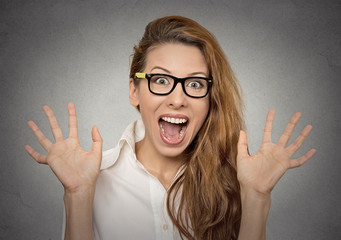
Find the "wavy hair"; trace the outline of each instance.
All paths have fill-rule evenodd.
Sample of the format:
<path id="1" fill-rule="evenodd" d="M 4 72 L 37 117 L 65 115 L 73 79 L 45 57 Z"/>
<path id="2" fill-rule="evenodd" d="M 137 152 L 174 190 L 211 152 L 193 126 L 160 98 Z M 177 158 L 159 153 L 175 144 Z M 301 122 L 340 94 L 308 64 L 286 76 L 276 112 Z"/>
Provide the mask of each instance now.
<path id="1" fill-rule="evenodd" d="M 144 34 L 138 45 L 134 49 L 130 72 L 130 77 L 133 78 L 134 73 L 142 71 L 145 67 L 147 54 L 152 49 L 162 44 L 169 43 L 180 43 L 198 47 L 206 60 L 210 75 L 214 81 L 209 94 L 210 108 L 206 119 L 194 140 L 186 150 L 186 167 L 182 174 L 177 178 L 168 191 L 167 202 L 167 211 L 174 225 L 178 228 L 181 238 L 204 240 L 237 239 L 241 220 L 241 210 L 240 187 L 237 178 L 236 164 L 237 150 L 237 144 L 240 130 L 244 128 L 243 113 L 243 105 L 240 87 L 224 53 L 213 34 L 193 20 L 179 16 L 169 16 L 152 21 L 146 26 Z"/>

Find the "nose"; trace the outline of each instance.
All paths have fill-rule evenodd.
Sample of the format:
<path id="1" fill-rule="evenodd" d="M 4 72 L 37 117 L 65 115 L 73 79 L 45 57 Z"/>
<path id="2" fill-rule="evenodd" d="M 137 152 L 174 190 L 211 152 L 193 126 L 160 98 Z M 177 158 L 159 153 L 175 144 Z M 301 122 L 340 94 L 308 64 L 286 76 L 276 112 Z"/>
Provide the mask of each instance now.
<path id="1" fill-rule="evenodd" d="M 181 83 L 178 83 L 174 90 L 168 95 L 167 96 L 167 105 L 172 108 L 175 109 L 179 109 L 179 108 L 187 106 L 187 97 L 182 88 Z"/>

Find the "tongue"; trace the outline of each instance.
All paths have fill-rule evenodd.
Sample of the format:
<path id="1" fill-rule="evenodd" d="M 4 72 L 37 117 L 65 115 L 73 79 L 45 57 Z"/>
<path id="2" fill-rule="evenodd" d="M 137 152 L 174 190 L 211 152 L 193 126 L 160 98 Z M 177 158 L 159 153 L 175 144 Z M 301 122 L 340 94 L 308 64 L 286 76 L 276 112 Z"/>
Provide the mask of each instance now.
<path id="1" fill-rule="evenodd" d="M 179 138 L 181 129 L 182 129 L 182 125 L 180 124 L 174 124 L 164 121 L 162 121 L 162 126 L 164 130 L 165 133 L 164 134 L 166 137 L 170 139 L 170 138 L 174 139 L 175 138 Z"/>

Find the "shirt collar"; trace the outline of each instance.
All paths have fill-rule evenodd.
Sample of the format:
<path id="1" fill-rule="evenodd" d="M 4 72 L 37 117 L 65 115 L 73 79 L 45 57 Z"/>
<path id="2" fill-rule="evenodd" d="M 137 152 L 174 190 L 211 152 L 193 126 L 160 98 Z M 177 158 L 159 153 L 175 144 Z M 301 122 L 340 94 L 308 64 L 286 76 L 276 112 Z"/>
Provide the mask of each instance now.
<path id="1" fill-rule="evenodd" d="M 127 143 L 131 149 L 135 154 L 135 143 L 140 141 L 144 138 L 145 132 L 145 128 L 142 119 L 139 119 L 128 125 L 118 143 L 115 147 L 102 153 L 102 157 L 101 170 L 108 168 L 115 164 L 125 143 Z"/>

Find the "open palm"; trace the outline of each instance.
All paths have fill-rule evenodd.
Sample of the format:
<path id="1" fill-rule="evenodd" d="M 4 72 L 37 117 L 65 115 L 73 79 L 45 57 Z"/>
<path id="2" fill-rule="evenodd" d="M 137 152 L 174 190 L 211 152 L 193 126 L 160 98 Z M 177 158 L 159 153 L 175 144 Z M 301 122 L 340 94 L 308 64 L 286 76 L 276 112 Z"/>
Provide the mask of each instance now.
<path id="1" fill-rule="evenodd" d="M 264 130 L 263 142 L 258 152 L 252 156 L 249 155 L 247 149 L 247 137 L 245 132 L 241 130 L 238 145 L 237 167 L 238 179 L 242 187 L 254 190 L 259 193 L 264 194 L 269 194 L 275 185 L 288 169 L 294 168 L 302 165 L 312 157 L 316 150 L 312 149 L 300 158 L 291 160 L 292 155 L 298 150 L 312 129 L 312 125 L 307 125 L 293 143 L 286 147 L 287 144 L 302 113 L 296 113 L 291 119 L 277 143 L 273 143 L 271 140 L 273 120 L 274 120 L 274 110 L 270 110 L 268 114 Z"/>
<path id="2" fill-rule="evenodd" d="M 62 132 L 52 110 L 48 106 L 44 106 L 44 110 L 48 118 L 55 141 L 55 143 L 53 143 L 48 139 L 45 136 L 33 121 L 29 121 L 28 124 L 31 129 L 34 133 L 42 147 L 49 153 L 47 155 L 43 155 L 35 151 L 31 146 L 27 145 L 24 147 L 33 159 L 42 164 L 46 164 L 50 167 L 67 191 L 76 191 L 84 186 L 94 186 L 100 169 L 102 149 L 102 140 L 100 135 L 96 126 L 93 127 L 92 132 L 92 137 L 93 141 L 92 148 L 88 153 L 79 145 L 76 111 L 73 103 L 68 103 L 69 121 L 69 137 L 64 139 Z"/>

